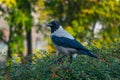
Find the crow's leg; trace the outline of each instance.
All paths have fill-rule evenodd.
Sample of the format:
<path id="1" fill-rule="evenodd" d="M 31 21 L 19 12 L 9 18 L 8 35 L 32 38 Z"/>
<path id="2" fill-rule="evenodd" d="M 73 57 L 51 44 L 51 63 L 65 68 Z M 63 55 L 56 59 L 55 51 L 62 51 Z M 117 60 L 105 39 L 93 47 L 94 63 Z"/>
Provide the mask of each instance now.
<path id="1" fill-rule="evenodd" d="M 54 64 L 61 61 L 66 55 L 64 55 L 59 58 L 50 63 L 50 65 Z"/>
<path id="2" fill-rule="evenodd" d="M 72 63 L 73 59 L 72 60 L 72 55 L 70 53 L 69 58 L 70 65 Z"/>

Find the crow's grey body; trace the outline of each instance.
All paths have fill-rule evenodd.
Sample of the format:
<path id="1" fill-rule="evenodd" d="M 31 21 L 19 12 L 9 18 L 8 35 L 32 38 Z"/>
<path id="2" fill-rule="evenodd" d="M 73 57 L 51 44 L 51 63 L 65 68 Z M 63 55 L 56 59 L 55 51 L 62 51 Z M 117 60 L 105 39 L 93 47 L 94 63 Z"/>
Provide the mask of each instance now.
<path id="1" fill-rule="evenodd" d="M 58 30 L 54 31 L 51 35 L 51 39 L 52 41 L 52 36 L 65 37 L 70 39 L 74 39 L 74 37 L 67 32 L 60 26 Z M 72 54 L 77 53 L 77 50 L 72 48 L 68 48 L 58 45 L 55 44 L 53 40 L 54 47 L 55 46 L 58 50 L 58 51 L 64 55 Z"/>
<path id="2" fill-rule="evenodd" d="M 63 37 L 65 37 L 70 39 L 74 39 L 74 37 L 67 32 L 61 27 L 63 26 L 59 26 L 59 28 L 51 34 L 51 38 L 54 34 L 54 36 Z"/>

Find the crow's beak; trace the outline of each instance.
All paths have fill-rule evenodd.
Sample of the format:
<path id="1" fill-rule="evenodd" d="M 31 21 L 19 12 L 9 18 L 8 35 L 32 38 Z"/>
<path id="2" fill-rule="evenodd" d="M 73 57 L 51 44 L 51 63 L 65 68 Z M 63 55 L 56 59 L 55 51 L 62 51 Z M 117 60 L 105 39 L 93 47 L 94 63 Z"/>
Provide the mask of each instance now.
<path id="1" fill-rule="evenodd" d="M 45 25 L 47 26 L 48 27 L 52 26 L 53 25 L 49 23 Z"/>

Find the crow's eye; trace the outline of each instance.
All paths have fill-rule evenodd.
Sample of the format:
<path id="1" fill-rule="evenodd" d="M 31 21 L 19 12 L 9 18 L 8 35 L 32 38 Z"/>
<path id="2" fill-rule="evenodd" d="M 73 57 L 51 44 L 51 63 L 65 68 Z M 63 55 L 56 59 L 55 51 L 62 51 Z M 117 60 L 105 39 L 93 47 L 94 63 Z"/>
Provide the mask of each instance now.
<path id="1" fill-rule="evenodd" d="M 52 23 L 53 25 L 53 26 L 57 23 L 52 22 L 54 23 Z"/>

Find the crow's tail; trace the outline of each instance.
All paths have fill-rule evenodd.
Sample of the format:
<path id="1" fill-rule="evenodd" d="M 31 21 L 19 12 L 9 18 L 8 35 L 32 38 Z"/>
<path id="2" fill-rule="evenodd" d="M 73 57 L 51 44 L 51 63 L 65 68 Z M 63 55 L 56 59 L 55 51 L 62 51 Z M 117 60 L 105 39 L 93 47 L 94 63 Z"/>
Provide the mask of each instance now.
<path id="1" fill-rule="evenodd" d="M 87 51 L 79 50 L 80 54 L 84 54 L 87 55 L 91 57 L 98 58 L 98 56 L 94 54 L 90 51 Z"/>
<path id="2" fill-rule="evenodd" d="M 98 56 L 94 54 L 93 54 L 90 52 L 89 51 L 88 56 L 96 58 L 98 58 Z"/>

